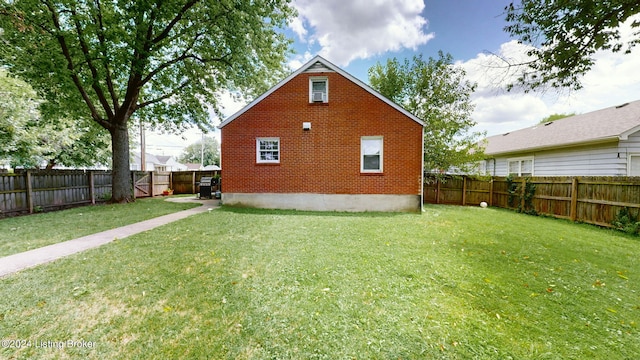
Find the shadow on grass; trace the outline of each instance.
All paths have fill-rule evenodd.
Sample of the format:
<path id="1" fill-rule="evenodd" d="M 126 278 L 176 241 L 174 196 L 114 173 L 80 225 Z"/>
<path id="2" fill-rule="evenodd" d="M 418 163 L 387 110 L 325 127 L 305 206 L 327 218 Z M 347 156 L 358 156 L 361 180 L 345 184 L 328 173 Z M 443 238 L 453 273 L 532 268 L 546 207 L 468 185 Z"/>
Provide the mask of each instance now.
<path id="1" fill-rule="evenodd" d="M 418 212 L 355 212 L 323 211 L 291 210 L 269 209 L 262 209 L 239 206 L 222 205 L 219 211 L 248 215 L 278 215 L 301 216 L 315 216 L 338 217 L 371 218 L 389 218 L 401 216 L 414 215 L 418 216 L 422 214 Z"/>

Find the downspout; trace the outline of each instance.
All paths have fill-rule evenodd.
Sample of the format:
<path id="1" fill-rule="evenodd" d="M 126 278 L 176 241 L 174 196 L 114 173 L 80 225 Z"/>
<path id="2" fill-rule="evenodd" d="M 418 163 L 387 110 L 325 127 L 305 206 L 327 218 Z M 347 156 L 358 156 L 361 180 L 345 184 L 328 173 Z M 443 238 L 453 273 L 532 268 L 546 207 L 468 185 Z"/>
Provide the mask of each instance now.
<path id="1" fill-rule="evenodd" d="M 424 173 L 425 175 L 424 168 L 424 152 L 425 142 L 424 144 L 425 139 L 424 126 L 421 130 L 422 135 L 421 158 L 421 173 L 420 180 L 421 178 L 420 185 L 420 213 L 424 212 Z"/>

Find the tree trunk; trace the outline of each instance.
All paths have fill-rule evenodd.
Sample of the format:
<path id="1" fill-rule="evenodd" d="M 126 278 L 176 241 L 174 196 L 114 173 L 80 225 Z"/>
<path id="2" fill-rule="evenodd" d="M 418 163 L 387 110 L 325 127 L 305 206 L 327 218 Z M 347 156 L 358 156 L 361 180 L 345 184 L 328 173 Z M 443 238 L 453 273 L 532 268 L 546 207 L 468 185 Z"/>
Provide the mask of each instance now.
<path id="1" fill-rule="evenodd" d="M 129 152 L 129 137 L 126 125 L 116 126 L 110 129 L 112 144 L 112 194 L 111 203 L 123 203 L 136 201 L 133 195 L 133 186 L 131 179 Z"/>

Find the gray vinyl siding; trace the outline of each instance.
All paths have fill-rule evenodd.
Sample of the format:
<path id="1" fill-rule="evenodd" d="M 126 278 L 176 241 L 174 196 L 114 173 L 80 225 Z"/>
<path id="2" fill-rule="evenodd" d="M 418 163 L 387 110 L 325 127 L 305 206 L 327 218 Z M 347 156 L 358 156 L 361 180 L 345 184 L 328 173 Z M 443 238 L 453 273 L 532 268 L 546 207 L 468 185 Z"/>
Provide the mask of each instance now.
<path id="1" fill-rule="evenodd" d="M 630 165 L 629 162 L 630 155 L 636 156 L 640 156 L 640 132 L 636 132 L 628 137 L 628 139 L 620 142 L 620 148 L 621 156 L 623 153 L 627 160 L 625 165 L 628 167 Z M 628 169 L 627 176 L 632 176 L 631 169 Z M 638 169 L 635 169 L 635 173 L 638 174 Z"/>
<path id="2" fill-rule="evenodd" d="M 628 140 L 620 141 L 620 151 L 625 153 L 633 153 L 637 154 L 640 153 L 640 132 L 636 132 L 636 133 L 629 136 Z"/>
<path id="3" fill-rule="evenodd" d="M 640 153 L 640 136 L 636 136 L 619 145 L 615 143 L 561 149 L 496 156 L 495 161 L 495 173 L 492 159 L 487 160 L 487 170 L 490 174 L 498 176 L 508 176 L 508 160 L 514 158 L 533 157 L 534 169 L 534 176 L 627 176 L 627 153 Z"/>

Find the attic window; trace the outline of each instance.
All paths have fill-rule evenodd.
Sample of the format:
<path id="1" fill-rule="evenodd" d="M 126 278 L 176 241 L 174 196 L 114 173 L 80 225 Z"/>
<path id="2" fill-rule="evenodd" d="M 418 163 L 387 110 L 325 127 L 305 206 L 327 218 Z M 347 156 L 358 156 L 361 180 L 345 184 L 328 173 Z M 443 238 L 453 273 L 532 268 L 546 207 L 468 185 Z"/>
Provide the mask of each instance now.
<path id="1" fill-rule="evenodd" d="M 309 96 L 309 103 L 328 103 L 328 81 L 327 77 L 310 77 Z"/>

